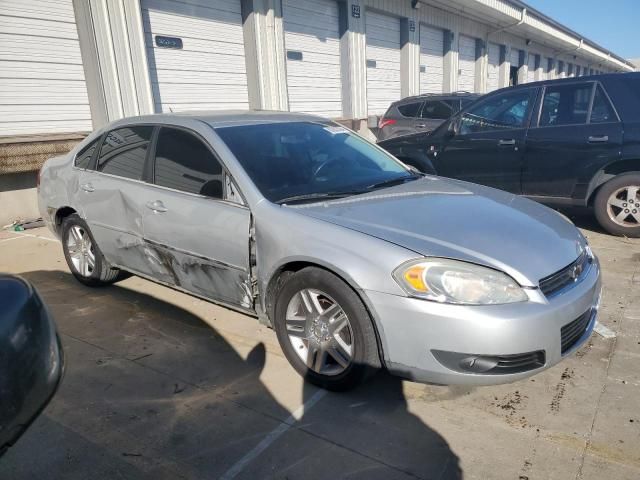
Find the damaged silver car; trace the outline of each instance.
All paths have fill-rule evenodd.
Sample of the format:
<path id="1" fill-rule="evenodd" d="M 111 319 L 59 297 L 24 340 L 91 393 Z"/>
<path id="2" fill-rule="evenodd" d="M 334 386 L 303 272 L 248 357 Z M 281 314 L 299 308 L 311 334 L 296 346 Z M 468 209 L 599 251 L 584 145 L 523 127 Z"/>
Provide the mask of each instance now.
<path id="1" fill-rule="evenodd" d="M 493 384 L 515 381 L 552 366 L 580 347 L 591 335 L 596 319 L 601 289 L 599 265 L 583 236 L 568 220 L 544 206 L 498 190 L 417 173 L 375 145 L 335 123 L 314 116 L 261 112 L 225 112 L 217 113 L 156 115 L 119 120 L 92 134 L 67 155 L 48 160 L 40 172 L 39 203 L 43 218 L 60 239 L 69 268 L 78 280 L 89 287 L 108 284 L 133 274 L 255 316 L 274 328 L 286 356 L 295 369 L 313 383 L 335 390 L 350 388 L 381 367 L 412 380 L 444 384 Z"/>

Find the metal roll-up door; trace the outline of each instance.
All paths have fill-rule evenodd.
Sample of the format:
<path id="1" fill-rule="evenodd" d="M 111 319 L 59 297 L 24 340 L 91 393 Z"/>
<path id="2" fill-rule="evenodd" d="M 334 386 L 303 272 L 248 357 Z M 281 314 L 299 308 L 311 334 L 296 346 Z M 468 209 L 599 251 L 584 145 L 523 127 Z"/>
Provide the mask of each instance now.
<path id="1" fill-rule="evenodd" d="M 289 107 L 291 111 L 312 113 L 333 118 L 342 117 L 340 49 L 339 14 L 337 1 L 333 0 L 283 0 L 283 14 L 285 37 L 286 63 Z"/>
<path id="2" fill-rule="evenodd" d="M 490 92 L 499 88 L 499 79 L 500 57 L 500 46 L 489 42 L 487 52 L 488 57 L 487 80 L 487 92 Z"/>
<path id="3" fill-rule="evenodd" d="M 401 84 L 400 67 L 401 63 L 400 46 L 400 22 L 397 18 L 371 11 L 366 11 L 365 26 L 366 30 L 367 98 L 368 115 L 383 114 L 392 102 L 401 98 Z"/>
<path id="4" fill-rule="evenodd" d="M 443 89 L 444 69 L 444 31 L 440 29 L 431 27 L 424 25 L 420 25 L 420 93 L 442 93 Z"/>
<path id="5" fill-rule="evenodd" d="M 520 50 L 513 48 L 510 51 L 510 55 L 509 57 L 510 63 L 512 67 L 519 67 L 520 65 Z"/>
<path id="6" fill-rule="evenodd" d="M 535 81 L 535 58 L 536 58 L 535 54 L 531 53 L 528 54 L 527 69 L 527 82 L 531 82 Z"/>
<path id="7" fill-rule="evenodd" d="M 212 109 L 247 109 L 249 104 L 240 0 L 191 0 L 187 3 L 171 0 L 141 0 L 150 78 L 154 98 L 155 110 L 159 112 Z"/>
<path id="8" fill-rule="evenodd" d="M 459 46 L 458 57 L 459 61 L 458 90 L 462 91 L 473 92 L 475 91 L 475 69 L 476 55 L 476 40 L 471 37 L 460 35 L 459 38 Z"/>
<path id="9" fill-rule="evenodd" d="M 32 0 L 1 0 L 0 16 L 0 136 L 87 132 L 93 129 L 78 36 L 72 1 L 64 0 L 54 3 Z"/>

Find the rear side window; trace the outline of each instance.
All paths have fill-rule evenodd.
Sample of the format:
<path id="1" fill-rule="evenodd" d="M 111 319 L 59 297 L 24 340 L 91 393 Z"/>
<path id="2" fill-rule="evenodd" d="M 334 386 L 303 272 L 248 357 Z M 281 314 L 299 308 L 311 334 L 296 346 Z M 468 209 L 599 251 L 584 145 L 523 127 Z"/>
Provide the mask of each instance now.
<path id="1" fill-rule="evenodd" d="M 551 126 L 585 124 L 587 121 L 587 117 L 592 88 L 592 83 L 587 83 L 583 84 L 576 84 L 553 86 L 546 87 L 538 126 Z"/>
<path id="2" fill-rule="evenodd" d="M 415 118 L 419 116 L 418 115 L 422 102 L 416 102 L 414 103 L 410 103 L 398 106 L 397 108 L 401 115 L 405 117 Z"/>
<path id="3" fill-rule="evenodd" d="M 446 119 L 450 117 L 452 113 L 452 109 L 451 106 L 443 101 L 426 101 L 422 110 L 421 114 L 421 118 L 430 119 Z"/>
<path id="4" fill-rule="evenodd" d="M 81 150 L 76 156 L 75 161 L 75 166 L 82 169 L 86 169 L 90 168 L 93 155 L 98 145 L 100 138 L 99 137 Z"/>
<path id="5" fill-rule="evenodd" d="M 223 198 L 223 170 L 217 159 L 203 142 L 193 134 L 182 130 L 163 127 L 160 131 L 156 149 L 154 169 L 155 184 L 189 193 L 199 194 L 214 198 Z"/>
<path id="6" fill-rule="evenodd" d="M 153 131 L 153 126 L 136 126 L 134 127 L 127 127 L 114 130 L 108 133 L 101 147 L 97 168 L 101 172 L 122 177 L 136 180 L 140 180 L 143 178 L 146 155 Z"/>
<path id="7" fill-rule="evenodd" d="M 590 123 L 599 123 L 616 122 L 618 119 L 612 107 L 601 86 L 598 86 L 594 97 L 590 120 Z"/>

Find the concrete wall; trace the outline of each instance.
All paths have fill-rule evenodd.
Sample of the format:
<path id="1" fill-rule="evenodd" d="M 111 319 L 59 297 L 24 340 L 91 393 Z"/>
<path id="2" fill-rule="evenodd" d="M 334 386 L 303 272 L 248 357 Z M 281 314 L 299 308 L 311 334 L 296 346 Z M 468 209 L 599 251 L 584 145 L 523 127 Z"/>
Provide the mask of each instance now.
<path id="1" fill-rule="evenodd" d="M 21 173 L 13 173 L 0 175 L 0 227 L 11 223 L 15 220 L 34 219 L 39 217 L 36 192 L 36 182 L 37 172 L 23 172 Z"/>

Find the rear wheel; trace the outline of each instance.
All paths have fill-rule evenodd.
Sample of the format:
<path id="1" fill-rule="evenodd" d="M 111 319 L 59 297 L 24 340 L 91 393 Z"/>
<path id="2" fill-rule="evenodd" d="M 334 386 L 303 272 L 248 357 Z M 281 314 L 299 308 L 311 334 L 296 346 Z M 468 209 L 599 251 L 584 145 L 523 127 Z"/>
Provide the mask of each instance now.
<path id="1" fill-rule="evenodd" d="M 602 227 L 610 233 L 617 235 L 631 237 L 640 237 L 640 174 L 633 173 L 618 176 L 603 185 L 597 193 L 594 204 L 596 218 Z"/>
<path id="2" fill-rule="evenodd" d="M 65 217 L 62 226 L 62 242 L 65 258 L 69 268 L 76 279 L 87 286 L 100 286 L 107 285 L 127 277 L 127 273 L 111 267 L 100 251 L 85 221 L 75 214 Z"/>
<path id="3" fill-rule="evenodd" d="M 380 365 L 375 334 L 369 314 L 356 293 L 338 277 L 320 268 L 307 267 L 286 278 L 277 294 L 274 323 L 279 342 L 288 360 L 297 371 L 310 382 L 330 390 L 347 390 L 359 384 L 378 369 Z"/>

